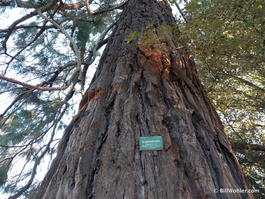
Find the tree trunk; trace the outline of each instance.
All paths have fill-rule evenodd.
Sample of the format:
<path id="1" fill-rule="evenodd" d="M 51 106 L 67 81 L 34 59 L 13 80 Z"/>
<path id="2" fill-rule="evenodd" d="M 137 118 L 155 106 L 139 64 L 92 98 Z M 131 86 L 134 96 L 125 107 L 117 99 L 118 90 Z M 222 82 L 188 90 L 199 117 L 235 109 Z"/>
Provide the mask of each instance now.
<path id="1" fill-rule="evenodd" d="M 145 0 L 129 0 L 114 32 L 104 52 L 88 92 L 88 105 L 68 127 L 60 143 L 58 154 L 44 180 L 38 194 L 37 198 L 80 199 L 90 198 L 101 199 L 138 199 L 225 198 L 254 198 L 250 193 L 220 193 L 222 188 L 238 189 L 247 190 L 247 184 L 239 165 L 225 136 L 223 127 L 201 84 L 192 58 L 184 47 L 172 40 L 178 34 L 174 30 L 174 20 L 169 7 L 165 1 Z M 164 145 L 163 150 L 139 151 L 139 136 L 156 136 L 162 136 Z"/>

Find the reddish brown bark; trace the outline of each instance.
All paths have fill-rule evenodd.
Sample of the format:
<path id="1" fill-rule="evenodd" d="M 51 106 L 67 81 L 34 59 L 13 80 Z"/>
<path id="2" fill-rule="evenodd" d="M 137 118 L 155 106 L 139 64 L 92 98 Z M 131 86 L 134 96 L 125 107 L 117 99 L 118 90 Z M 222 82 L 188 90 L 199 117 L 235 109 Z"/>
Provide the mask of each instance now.
<path id="1" fill-rule="evenodd" d="M 219 188 L 247 189 L 247 184 L 239 165 L 226 138 L 222 125 L 201 84 L 192 58 L 186 50 L 167 34 L 167 38 L 155 37 L 159 40 L 150 45 L 143 40 L 145 32 L 151 28 L 155 35 L 158 28 L 164 25 L 173 26 L 174 22 L 169 6 L 163 1 L 145 0 L 130 0 L 126 6 L 115 31 L 108 43 L 88 92 L 103 90 L 100 95 L 89 102 L 85 110 L 81 112 L 76 120 L 69 125 L 60 144 L 58 154 L 44 180 L 37 198 L 94 198 L 98 199 L 135 198 L 163 199 L 184 198 L 254 198 L 250 193 L 219 193 Z M 163 151 L 139 151 L 139 136 L 159 135 L 163 137 L 164 147 Z M 133 30 L 143 35 L 131 41 L 126 40 Z"/>

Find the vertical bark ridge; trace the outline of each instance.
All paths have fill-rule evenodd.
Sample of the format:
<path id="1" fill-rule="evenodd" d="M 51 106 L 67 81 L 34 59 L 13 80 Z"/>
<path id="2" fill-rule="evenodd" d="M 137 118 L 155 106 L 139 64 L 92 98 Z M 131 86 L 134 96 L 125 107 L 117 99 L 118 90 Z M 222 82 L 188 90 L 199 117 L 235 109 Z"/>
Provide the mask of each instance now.
<path id="1" fill-rule="evenodd" d="M 201 84 L 194 63 L 186 49 L 172 39 L 172 34 L 160 35 L 157 30 L 161 27 L 174 26 L 174 19 L 170 13 L 170 9 L 165 1 L 145 0 L 129 0 L 122 16 L 104 52 L 95 75 L 91 83 L 90 90 L 94 89 L 103 91 L 98 97 L 90 101 L 84 113 L 79 118 L 67 128 L 65 136 L 60 145 L 58 155 L 41 188 L 38 198 L 85 198 L 105 199 L 126 198 L 132 199 L 191 198 L 253 198 L 251 194 L 232 193 L 216 193 L 215 190 L 220 188 L 247 189 L 243 174 L 232 152 L 230 145 L 225 136 L 222 125 Z M 163 137 L 164 147 L 163 151 L 139 151 L 139 136 L 159 135 Z M 146 32 L 152 30 L 156 39 L 153 45 L 147 42 Z M 134 31 L 139 35 L 128 42 L 128 36 Z"/>

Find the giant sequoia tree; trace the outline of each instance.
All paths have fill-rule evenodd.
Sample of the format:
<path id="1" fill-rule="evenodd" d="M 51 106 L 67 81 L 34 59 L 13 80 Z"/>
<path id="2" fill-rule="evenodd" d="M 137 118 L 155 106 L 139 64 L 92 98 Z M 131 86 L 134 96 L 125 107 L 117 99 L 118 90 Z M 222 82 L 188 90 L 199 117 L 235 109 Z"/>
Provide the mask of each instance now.
<path id="1" fill-rule="evenodd" d="M 243 174 L 233 154 L 220 120 L 209 100 L 199 79 L 194 60 L 189 51 L 194 51 L 197 68 L 202 76 L 203 82 L 224 121 L 235 148 L 246 173 L 254 186 L 262 186 L 264 147 L 262 143 L 263 92 L 262 71 L 261 66 L 264 60 L 263 45 L 263 33 L 262 2 L 238 4 L 232 0 L 232 4 L 193 0 L 189 2 L 185 13 L 181 11 L 176 1 L 170 1 L 176 5 L 184 20 L 184 24 L 177 26 L 167 1 L 143 0 L 132 0 L 120 3 L 110 0 L 95 0 L 75 2 L 67 1 L 24 1 L 16 0 L 16 5 L 29 11 L 5 29 L 0 29 L 0 39 L 2 46 L 0 50 L 0 96 L 8 93 L 12 100 L 0 114 L 0 186 L 5 185 L 5 191 L 12 193 L 11 198 L 16 198 L 23 194 L 28 198 L 192 198 L 252 198 L 251 193 L 243 193 L 248 187 Z M 164 145 L 162 151 L 139 151 L 139 138 L 143 136 L 158 136 L 162 136 Z M 58 147 L 58 133 L 65 128 L 65 117 L 70 116 L 73 106 L 79 94 L 78 90 L 83 95 L 78 112 L 66 129 Z M 47 155 L 52 159 L 56 151 L 57 155 L 40 187 L 36 181 L 43 166 L 43 158 L 47 163 Z M 88 72 L 99 53 L 98 50 L 107 43 L 106 48 L 99 62 L 94 77 L 90 83 Z M 8 7 L 14 7 L 14 0 L 5 0 L 0 3 L 1 12 L 8 13 Z M 236 36 L 242 33 L 253 40 L 247 43 Z M 233 193 L 222 193 L 223 188 L 237 190 Z M 17 165 L 25 165 L 16 172 Z M 248 67 L 248 62 L 252 64 L 256 68 Z M 244 100 L 248 102 L 249 106 L 244 106 Z M 17 75 L 16 79 L 10 77 Z"/>
<path id="2" fill-rule="evenodd" d="M 86 105 L 68 127 L 60 143 L 58 154 L 44 180 L 36 198 L 203 198 L 252 198 L 252 194 L 244 193 L 219 193 L 219 188 L 248 189 L 242 172 L 232 152 L 230 145 L 225 136 L 222 125 L 201 84 L 192 58 L 184 47 L 172 38 L 177 38 L 178 33 L 169 7 L 165 1 L 143 0 L 130 0 L 126 5 L 117 26 L 109 40 L 94 77 L 86 94 L 87 101 Z M 164 147 L 162 151 L 139 151 L 139 136 L 159 135 L 163 137 Z"/>

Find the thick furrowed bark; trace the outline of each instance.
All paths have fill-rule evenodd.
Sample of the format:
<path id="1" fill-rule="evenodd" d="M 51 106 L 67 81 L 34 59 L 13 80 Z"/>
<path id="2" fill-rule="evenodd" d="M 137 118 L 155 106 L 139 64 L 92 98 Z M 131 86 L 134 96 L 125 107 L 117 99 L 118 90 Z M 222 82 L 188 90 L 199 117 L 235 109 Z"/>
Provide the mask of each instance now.
<path id="1" fill-rule="evenodd" d="M 70 125 L 60 146 L 58 155 L 46 177 L 37 198 L 89 198 L 104 199 L 137 198 L 141 199 L 148 198 L 152 199 L 195 198 L 253 198 L 251 194 L 242 193 L 221 193 L 214 191 L 220 188 L 247 189 L 245 179 L 228 142 L 224 134 L 223 127 L 200 82 L 192 59 L 184 48 L 180 48 L 172 40 L 167 43 L 168 49 L 150 49 L 136 41 L 130 43 L 125 41 L 131 31 L 145 32 L 147 26 L 155 20 L 154 27 L 160 27 L 163 23 L 173 27 L 174 22 L 167 5 L 163 2 L 158 2 L 151 0 L 130 0 L 112 37 L 107 46 L 89 90 L 94 92 L 94 96 L 90 101 L 85 111 Z M 161 151 L 140 151 L 138 141 L 140 136 L 151 136 L 162 135 L 165 148 Z"/>

